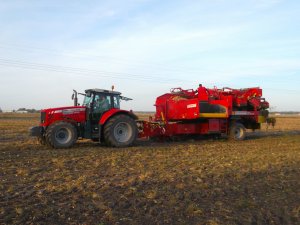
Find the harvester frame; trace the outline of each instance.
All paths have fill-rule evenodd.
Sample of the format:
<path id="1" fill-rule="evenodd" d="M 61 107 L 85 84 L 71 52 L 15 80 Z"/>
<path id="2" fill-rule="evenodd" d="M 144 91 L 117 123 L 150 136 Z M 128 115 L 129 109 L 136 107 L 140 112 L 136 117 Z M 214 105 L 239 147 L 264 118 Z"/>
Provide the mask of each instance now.
<path id="1" fill-rule="evenodd" d="M 219 89 L 215 87 L 212 89 L 208 89 L 200 85 L 196 90 L 190 89 L 185 90 L 180 88 L 172 88 L 169 93 L 157 97 L 155 105 L 156 109 L 155 117 L 153 121 L 139 121 L 139 137 L 167 137 L 172 139 L 173 136 L 188 135 L 202 135 L 211 134 L 219 136 L 228 136 L 232 139 L 237 140 L 243 140 L 246 135 L 246 129 L 256 130 L 261 128 L 261 123 L 265 122 L 268 115 L 267 109 L 270 105 L 262 96 L 262 91 L 259 87 L 240 89 L 225 88 Z"/>

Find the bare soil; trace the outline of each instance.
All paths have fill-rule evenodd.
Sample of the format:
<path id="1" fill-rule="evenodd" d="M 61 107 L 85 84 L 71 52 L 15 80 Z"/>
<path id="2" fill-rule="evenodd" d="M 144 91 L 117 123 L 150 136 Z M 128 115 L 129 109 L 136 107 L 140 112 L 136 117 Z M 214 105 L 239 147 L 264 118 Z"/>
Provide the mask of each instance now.
<path id="1" fill-rule="evenodd" d="M 190 139 L 179 142 L 162 142 L 140 141 L 135 147 L 119 149 L 105 147 L 90 141 L 80 139 L 72 149 L 55 150 L 38 144 L 36 140 L 28 137 L 28 127 L 38 124 L 38 114 L 19 115 L 13 114 L 0 114 L 0 224 L 147 224 L 300 224 L 300 117 L 277 118 L 277 127 L 266 130 L 264 126 L 261 131 L 253 133 L 249 131 L 248 138 L 240 143 L 223 139 L 216 140 L 210 139 L 198 140 Z"/>

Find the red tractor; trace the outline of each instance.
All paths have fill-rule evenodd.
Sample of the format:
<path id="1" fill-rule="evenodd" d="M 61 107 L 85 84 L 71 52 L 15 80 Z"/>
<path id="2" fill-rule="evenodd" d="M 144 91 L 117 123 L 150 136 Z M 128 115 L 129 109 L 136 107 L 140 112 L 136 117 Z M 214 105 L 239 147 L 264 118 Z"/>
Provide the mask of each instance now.
<path id="1" fill-rule="evenodd" d="M 102 142 L 115 147 L 124 147 L 132 145 L 137 138 L 157 138 L 162 139 L 190 135 L 203 135 L 210 134 L 219 136 L 224 135 L 228 136 L 235 140 L 244 140 L 246 133 L 246 129 L 260 129 L 261 123 L 265 122 L 268 116 L 269 103 L 262 96 L 262 89 L 255 87 L 256 88 L 234 89 L 228 88 L 216 89 L 218 88 L 208 89 L 201 85 L 195 90 L 191 89 L 185 90 L 178 88 L 171 89 L 170 93 L 165 94 L 157 97 L 155 105 L 156 111 L 154 119 L 147 121 L 140 120 L 130 111 L 120 110 L 120 100 L 132 100 L 122 96 L 120 92 L 111 91 L 99 89 L 89 89 L 85 91 L 83 105 L 78 107 L 77 98 L 77 91 L 73 93 L 74 106 L 70 107 L 54 108 L 46 109 L 41 111 L 41 125 L 30 129 L 32 136 L 37 136 L 41 143 L 47 143 L 55 148 L 62 148 L 71 147 L 76 141 L 78 137 L 92 139 L 93 141 Z"/>
<path id="2" fill-rule="evenodd" d="M 77 99 L 77 93 L 74 89 L 74 93 L 72 97 L 74 100 L 74 106 L 66 107 L 45 109 L 41 111 L 41 119 L 40 126 L 30 128 L 30 136 L 37 136 L 41 144 L 46 144 L 46 143 L 55 148 L 67 148 L 72 146 L 79 137 L 84 138 L 91 139 L 98 142 L 104 142 L 108 145 L 118 147 L 131 146 L 137 138 L 138 132 L 136 122 L 137 116 L 130 111 L 122 110 L 120 108 L 120 100 L 132 100 L 122 96 L 120 92 L 97 89 L 87 89 L 84 94 L 84 100 L 82 106 L 78 106 Z"/>

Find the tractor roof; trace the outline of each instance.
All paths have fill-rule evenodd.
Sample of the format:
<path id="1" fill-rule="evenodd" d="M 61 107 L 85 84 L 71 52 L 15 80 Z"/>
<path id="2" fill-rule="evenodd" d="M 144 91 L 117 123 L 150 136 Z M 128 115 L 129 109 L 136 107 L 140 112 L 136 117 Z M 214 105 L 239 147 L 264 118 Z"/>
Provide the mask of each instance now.
<path id="1" fill-rule="evenodd" d="M 93 89 L 89 89 L 85 90 L 86 93 L 89 92 L 105 93 L 108 93 L 116 95 L 120 95 L 122 93 L 119 92 L 108 90 L 95 88 Z"/>

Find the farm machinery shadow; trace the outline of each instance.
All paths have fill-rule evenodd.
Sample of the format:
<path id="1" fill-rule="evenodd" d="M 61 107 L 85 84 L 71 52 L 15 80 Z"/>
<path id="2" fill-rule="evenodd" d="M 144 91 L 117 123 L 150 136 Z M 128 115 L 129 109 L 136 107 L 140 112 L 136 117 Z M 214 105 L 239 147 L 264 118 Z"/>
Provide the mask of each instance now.
<path id="1" fill-rule="evenodd" d="M 249 132 L 247 133 L 246 140 L 260 139 L 268 137 L 278 137 L 283 136 L 296 135 L 300 135 L 300 130 L 281 131 L 275 130 L 276 131 L 271 130 L 267 130 L 269 131 L 261 131 Z"/>
<path id="2" fill-rule="evenodd" d="M 184 135 L 180 136 L 176 136 L 168 138 L 168 137 L 164 138 L 160 138 L 138 139 L 135 144 L 130 147 L 124 148 L 114 148 L 119 150 L 123 149 L 127 149 L 133 147 L 148 147 L 146 146 L 152 147 L 162 147 L 171 146 L 179 144 L 194 144 L 203 142 L 205 143 L 213 141 L 220 142 L 224 142 L 228 141 L 231 142 L 231 140 L 227 137 L 219 135 L 201 135 L 203 136 L 195 135 Z M 262 131 L 248 132 L 244 141 L 250 140 L 261 139 L 271 137 L 277 137 L 295 135 L 300 135 L 300 130 L 281 131 L 275 130 L 269 130 L 267 131 Z M 108 149 L 112 148 L 102 143 L 98 143 L 89 141 L 79 141 L 74 147 L 93 147 L 98 146 L 102 148 Z"/>

